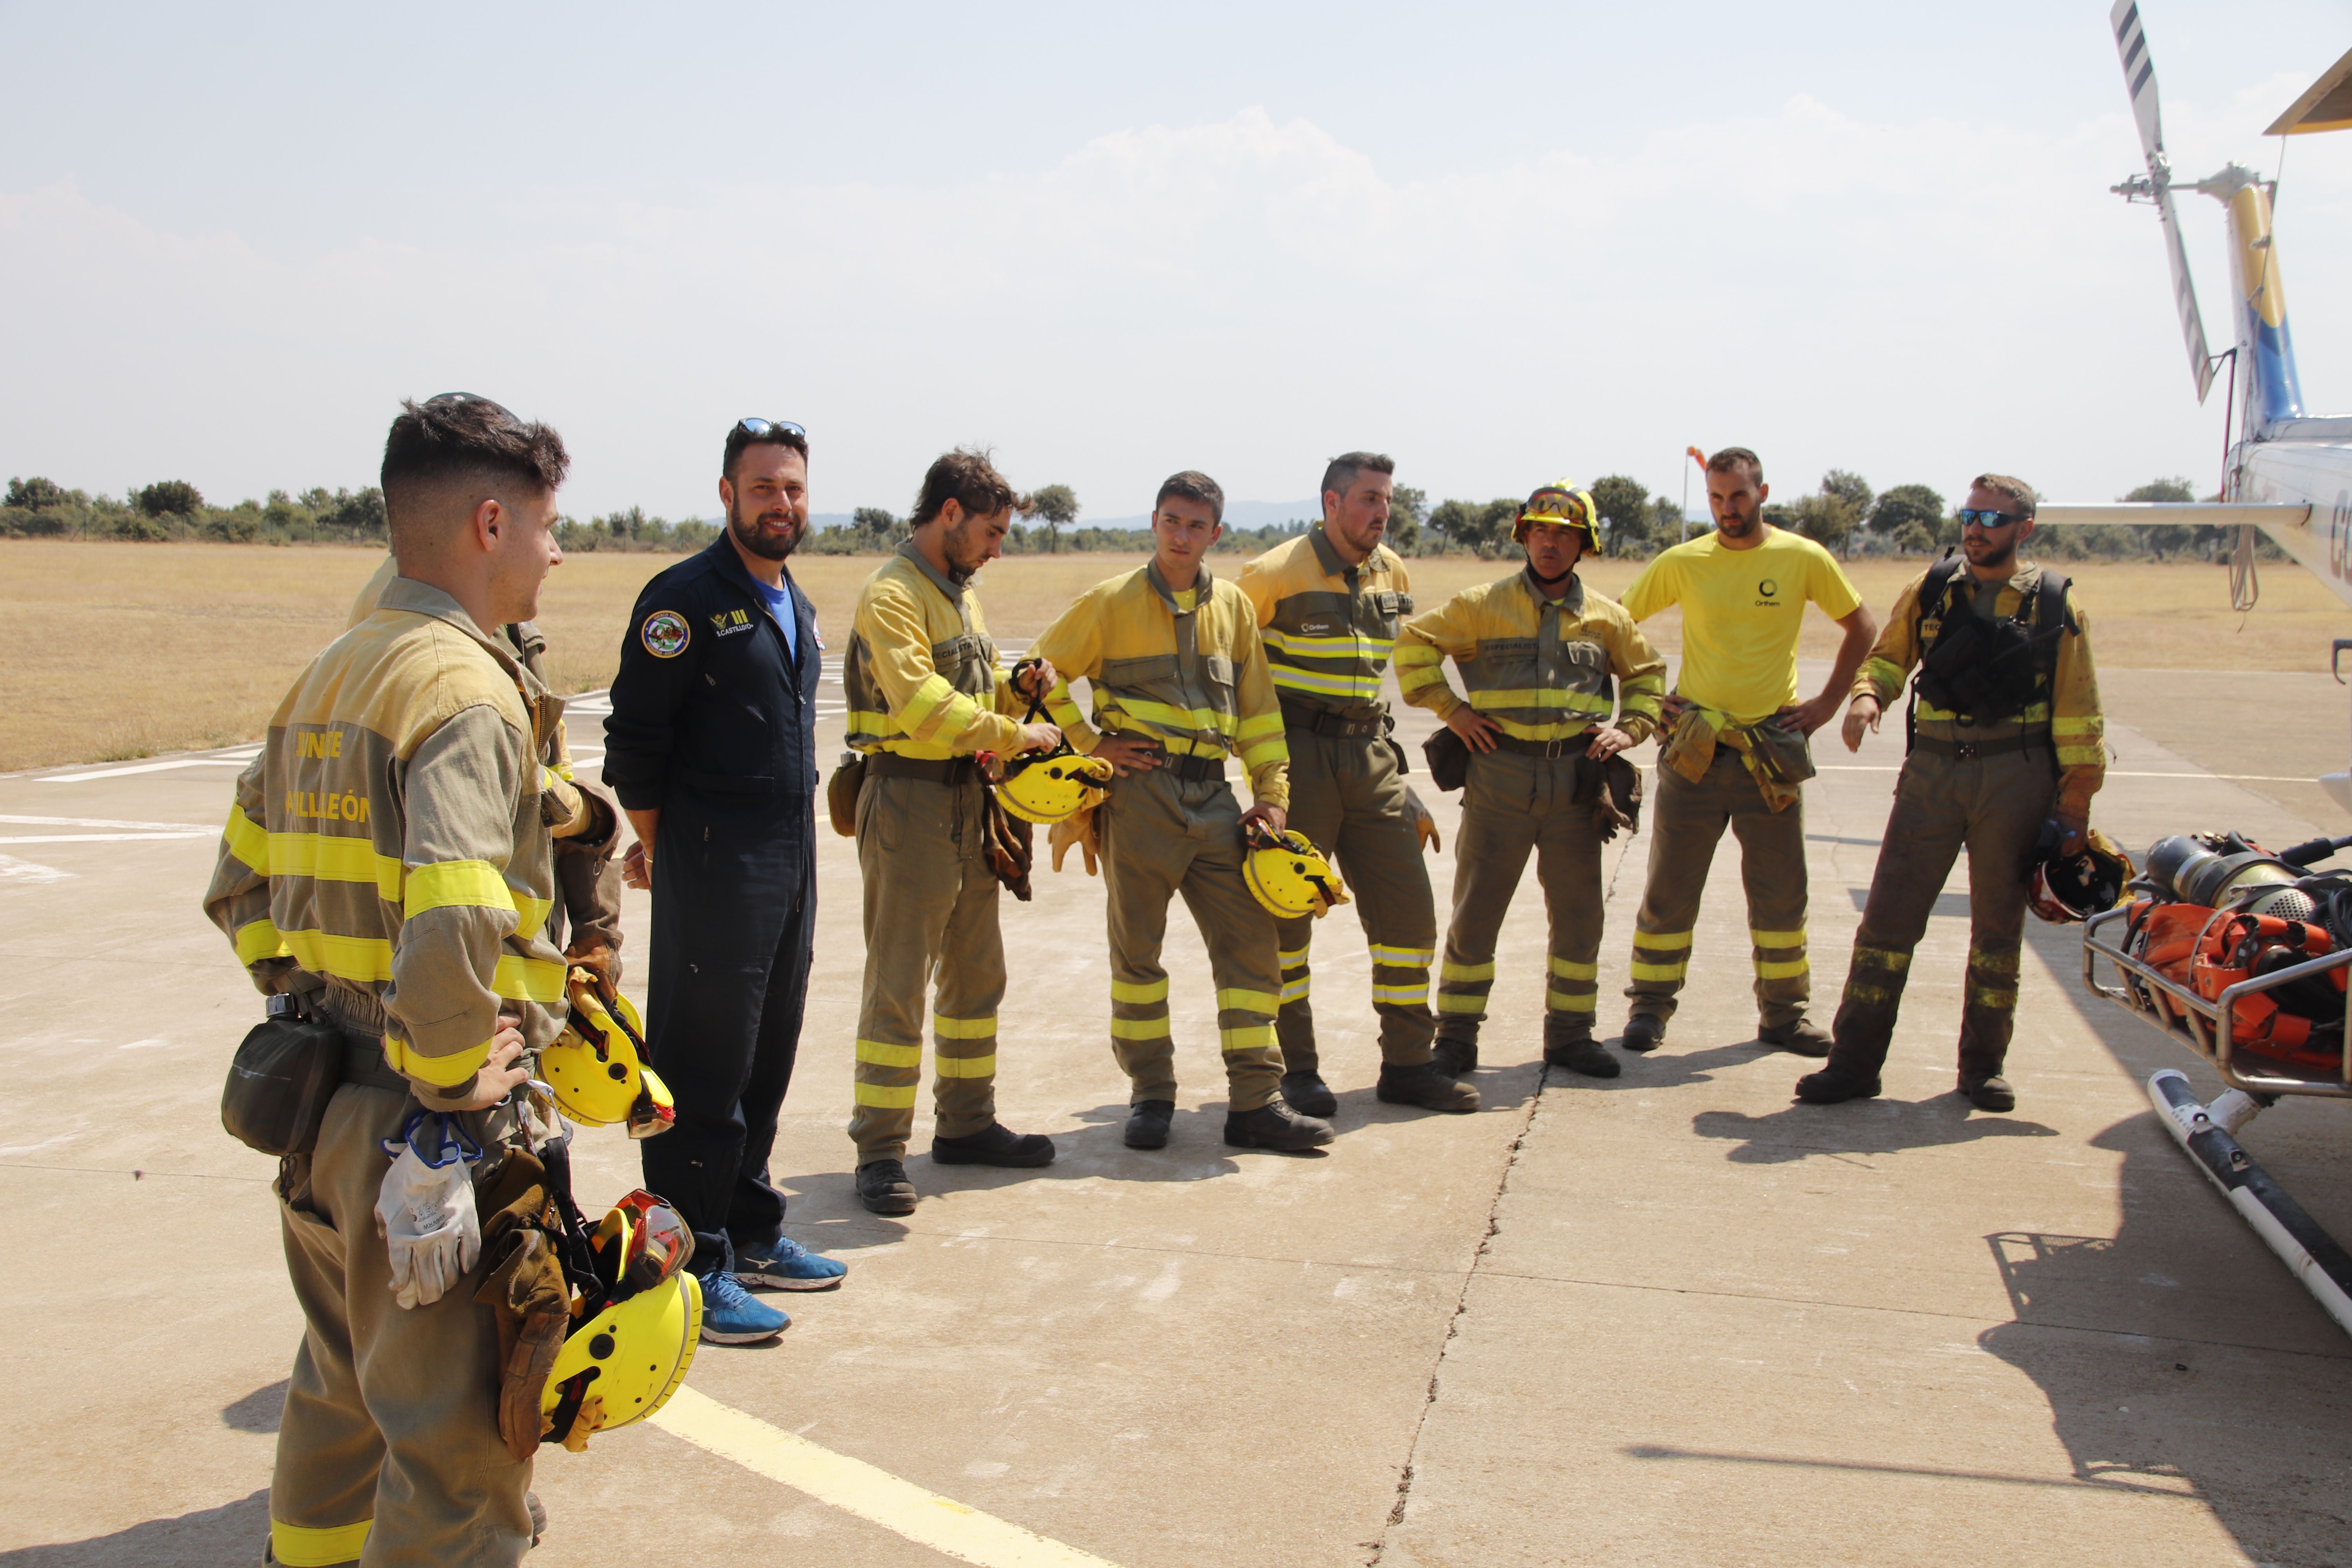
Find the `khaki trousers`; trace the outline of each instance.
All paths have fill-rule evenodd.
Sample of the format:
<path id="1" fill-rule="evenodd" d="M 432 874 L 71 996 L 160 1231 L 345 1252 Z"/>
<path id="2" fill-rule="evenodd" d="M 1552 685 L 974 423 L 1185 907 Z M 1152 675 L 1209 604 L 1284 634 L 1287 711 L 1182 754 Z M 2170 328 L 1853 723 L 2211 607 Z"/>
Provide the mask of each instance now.
<path id="1" fill-rule="evenodd" d="M 1243 883 L 1239 803 L 1224 780 L 1186 782 L 1158 769 L 1118 779 L 1099 813 L 1111 970 L 1113 1055 L 1131 1081 L 1130 1103 L 1176 1099 L 1167 971 L 1160 964 L 1169 901 L 1181 892 L 1204 940 L 1216 995 L 1220 1040 L 1233 1112 L 1260 1109 L 1276 1097 L 1282 1065 L 1273 1029 L 1280 984 L 1274 920 Z"/>
<path id="2" fill-rule="evenodd" d="M 1961 1075 L 2000 1074 L 2013 1031 L 2028 878 L 2042 825 L 2049 816 L 2058 785 L 2054 757 L 2046 750 L 1964 760 L 1912 753 L 1902 769 L 1833 1030 L 1831 1065 L 1875 1078 L 1887 1055 L 1913 954 L 1961 847 L 1969 851 L 1971 932 L 1958 1053 Z"/>
<path id="3" fill-rule="evenodd" d="M 863 883 L 866 959 L 856 1041 L 853 1115 L 848 1126 L 860 1163 L 903 1157 L 911 1129 L 919 1073 L 925 992 L 936 982 L 933 1012 L 935 1136 L 963 1137 L 984 1131 L 993 1123 L 997 1015 L 1006 983 L 997 907 L 1000 886 L 984 859 L 987 795 L 977 778 L 951 785 L 910 777 L 866 777 L 856 807 L 856 842 Z"/>
<path id="4" fill-rule="evenodd" d="M 1371 952 L 1373 1005 L 1380 1022 L 1381 1058 L 1385 1065 L 1415 1066 L 1429 1061 L 1436 1021 L 1430 1005 L 1430 969 L 1436 947 L 1433 898 L 1417 832 L 1406 809 L 1404 782 L 1387 741 L 1376 737 L 1338 738 L 1292 729 L 1287 735 L 1290 755 L 1288 825 L 1337 861 Z M 1276 1031 L 1286 1072 L 1318 1070 L 1311 1002 L 1309 956 L 1316 921 L 1311 917 L 1276 922 L 1282 986 Z"/>
<path id="5" fill-rule="evenodd" d="M 313 1153 L 283 1161 L 278 1188 L 288 1270 L 306 1320 L 281 1417 L 269 1498 L 276 1560 L 295 1568 L 357 1561 L 372 1568 L 515 1565 L 530 1547 L 531 1527 L 525 1500 L 532 1466 L 511 1456 L 496 1425 L 502 1360 L 493 1310 L 473 1300 L 479 1269 L 431 1305 L 402 1310 L 390 1290 L 390 1258 L 373 1213 L 389 1162 L 380 1141 L 397 1135 L 413 1100 L 387 1089 L 348 1082 L 334 1091 Z"/>
<path id="6" fill-rule="evenodd" d="M 1549 919 L 1549 954 L 1546 1006 L 1554 1029 L 1590 1036 L 1597 1001 L 1597 955 L 1602 934 L 1601 840 L 1593 825 L 1593 800 L 1577 801 L 1577 757 L 1549 759 L 1499 752 L 1472 754 L 1456 842 L 1454 901 L 1436 1000 L 1441 1037 L 1475 1041 L 1495 982 L 1496 939 L 1532 851 Z"/>
<path id="7" fill-rule="evenodd" d="M 1770 810 L 1738 752 L 1719 746 L 1705 776 L 1696 784 L 1663 764 L 1656 769 L 1647 885 L 1637 920 L 1628 995 L 1633 1014 L 1663 1019 L 1672 1016 L 1688 972 L 1696 918 L 1716 848 L 1727 825 L 1740 845 L 1760 1026 L 1782 1027 L 1803 1017 L 1811 993 L 1805 932 L 1808 890 L 1801 798 L 1777 813 Z"/>

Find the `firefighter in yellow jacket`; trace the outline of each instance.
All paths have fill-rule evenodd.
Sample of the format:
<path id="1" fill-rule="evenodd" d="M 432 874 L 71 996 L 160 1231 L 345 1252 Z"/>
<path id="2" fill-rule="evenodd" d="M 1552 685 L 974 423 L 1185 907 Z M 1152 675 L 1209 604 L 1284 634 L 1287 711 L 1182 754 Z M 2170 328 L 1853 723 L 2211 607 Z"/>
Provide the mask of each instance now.
<path id="1" fill-rule="evenodd" d="M 1381 1100 L 1460 1113 L 1479 1108 L 1477 1091 L 1433 1066 L 1431 1046 L 1437 1026 L 1428 1001 L 1436 927 L 1429 878 L 1380 687 L 1402 620 L 1413 610 L 1404 563 L 1382 541 L 1390 513 L 1393 464 L 1385 455 L 1352 451 L 1330 461 L 1323 477 L 1321 524 L 1256 558 L 1242 570 L 1238 584 L 1254 606 L 1284 718 L 1289 761 L 1289 825 L 1339 863 L 1370 947 L 1373 1004 L 1380 1021 L 1381 1067 L 1375 1095 Z M 1276 1031 L 1284 1059 L 1283 1098 L 1297 1110 L 1323 1118 L 1334 1114 L 1337 1100 L 1320 1075 L 1310 996 L 1312 918 L 1278 921 L 1283 987 Z"/>
<path id="2" fill-rule="evenodd" d="M 550 528 L 567 457 L 556 434 L 476 396 L 452 395 L 405 407 L 388 438 L 382 479 L 399 570 L 374 611 L 316 658 L 272 716 L 263 752 L 240 777 L 205 907 L 261 989 L 341 1028 L 343 1069 L 311 1151 L 283 1160 L 277 1185 L 289 1271 L 307 1321 L 281 1418 L 270 1498 L 272 1552 L 279 1563 L 318 1565 L 365 1559 L 389 1568 L 518 1563 L 533 1541 L 529 1462 L 513 1458 L 496 1421 L 502 1367 L 499 1331 L 459 1255 L 422 1258 L 427 1239 L 378 1227 L 395 1142 L 418 1110 L 450 1112 L 486 1151 L 511 1133 L 509 1092 L 527 1077 L 525 1054 L 551 1042 L 561 1028 L 566 965 L 542 935 L 557 891 L 537 756 L 562 710 L 494 629 L 530 619 L 555 551 Z"/>
<path id="3" fill-rule="evenodd" d="M 1469 589 L 1406 625 L 1396 653 L 1400 688 L 1407 700 L 1438 714 L 1471 752 L 1456 856 L 1454 905 L 1437 993 L 1439 1063 L 1451 1072 L 1470 1071 L 1496 973 L 1496 942 L 1530 853 L 1535 853 L 1549 922 L 1544 1059 L 1591 1077 L 1617 1077 L 1620 1062 L 1593 1038 L 1599 946 L 1602 936 L 1601 847 L 1609 759 L 1651 737 L 1658 726 L 1665 663 L 1622 606 L 1586 587 L 1573 568 L 1597 541 L 1591 497 L 1564 479 L 1532 494 L 1516 524 L 1528 565 L 1515 575 Z M 1453 658 L 1466 694 L 1458 698 L 1445 682 L 1441 661 Z"/>
<path id="4" fill-rule="evenodd" d="M 995 1121 L 993 1094 L 998 1012 L 1006 979 L 998 914 L 1000 885 L 987 857 L 992 800 L 974 760 L 979 752 L 1004 757 L 1056 744 L 1059 732 L 1049 723 L 1026 724 L 986 629 L 971 579 L 999 550 L 1019 497 L 982 454 L 958 450 L 935 460 L 924 478 L 907 544 L 866 580 L 856 605 L 844 669 L 849 745 L 866 759 L 855 815 L 866 944 L 850 1134 L 857 1149 L 856 1190 L 872 1213 L 910 1214 L 918 1196 L 902 1163 L 918 1090 L 925 988 L 934 982 L 934 1162 L 1035 1168 L 1053 1160 L 1055 1147 L 1042 1134 L 1015 1135 Z"/>
<path id="5" fill-rule="evenodd" d="M 1969 850 L 1970 933 L 1958 1054 L 1958 1090 L 1984 1110 L 2010 1111 L 2016 1097 L 2002 1071 L 2013 1028 L 2029 878 L 2046 823 L 2055 822 L 2063 854 L 2083 848 L 2092 798 L 2104 783 L 2104 730 L 2086 616 L 2064 579 L 2019 561 L 2019 548 L 2033 531 L 2036 495 L 2023 481 L 2001 474 L 1979 475 L 1961 510 L 1963 556 L 1941 561 L 1907 584 L 1853 684 L 1843 739 L 1854 751 L 1917 668 L 1909 744 L 1851 963 L 1827 1062 L 1798 1083 L 1799 1097 L 1820 1104 L 1875 1096 L 1915 950 L 1959 849 Z"/>
<path id="6" fill-rule="evenodd" d="M 1222 532 L 1223 489 L 1204 474 L 1187 470 L 1162 482 L 1151 513 L 1155 556 L 1142 568 L 1097 585 L 1074 603 L 1030 648 L 1057 671 L 1049 710 L 1077 750 L 1110 761 L 1118 771 L 1108 800 L 1096 811 L 1108 896 L 1114 1056 L 1131 1080 L 1131 1112 L 1123 1135 L 1129 1148 L 1163 1148 L 1169 1137 L 1176 1092 L 1167 973 L 1160 963 L 1169 900 L 1182 894 L 1208 949 L 1230 1096 L 1223 1139 L 1235 1146 L 1299 1152 L 1331 1141 L 1328 1121 L 1298 1114 L 1277 1096 L 1281 1068 L 1274 1026 L 1281 984 L 1274 921 L 1243 880 L 1244 835 L 1257 824 L 1278 833 L 1286 825 L 1287 754 L 1282 715 L 1248 599 L 1209 572 L 1204 558 Z M 1255 804 L 1242 811 L 1224 776 L 1229 752 L 1247 770 Z M 1093 687 L 1093 722 L 1080 715 L 1066 682 L 1083 677 Z"/>

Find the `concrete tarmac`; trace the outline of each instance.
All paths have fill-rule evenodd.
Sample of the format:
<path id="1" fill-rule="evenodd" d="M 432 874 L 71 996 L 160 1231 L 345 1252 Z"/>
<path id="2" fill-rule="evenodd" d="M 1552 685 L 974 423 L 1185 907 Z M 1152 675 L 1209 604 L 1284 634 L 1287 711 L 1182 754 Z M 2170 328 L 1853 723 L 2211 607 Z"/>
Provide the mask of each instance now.
<path id="1" fill-rule="evenodd" d="M 1223 1109 L 1210 978 L 1181 905 L 1171 921 L 1171 994 L 1184 1091 L 1171 1147 L 1143 1154 L 1120 1144 L 1127 1089 L 1108 1052 L 1100 881 L 1040 866 L 1035 902 L 1004 908 L 1013 980 L 1002 1015 L 1002 1118 L 1061 1150 L 1034 1173 L 910 1165 L 923 1205 L 904 1221 L 856 1204 L 844 1131 L 861 954 L 852 847 L 823 834 L 820 896 L 827 910 L 797 1075 L 772 1168 L 793 1195 L 791 1231 L 851 1272 L 838 1291 L 776 1298 L 795 1325 L 766 1347 L 703 1347 L 688 1385 L 711 1401 L 1052 1542 L 1127 1568 L 1195 1564 L 2312 1564 L 2352 1562 L 2352 1346 L 2189 1165 L 2156 1123 L 2141 1085 L 2156 1068 L 2182 1066 L 2208 1099 L 2213 1075 L 2145 1026 L 2084 994 L 2076 930 L 2033 926 L 2021 997 L 2016 1113 L 1982 1115 L 1951 1092 L 1958 977 L 1967 942 L 1964 862 L 1917 957 L 1884 1097 L 1833 1108 L 1796 1105 L 1790 1086 L 1810 1065 L 1756 1042 L 1736 846 L 1727 839 L 1709 883 L 1689 989 L 1664 1046 L 1611 1082 L 1546 1071 L 1540 1064 L 1541 896 L 1524 885 L 1505 931 L 1476 1115 L 1442 1119 L 1377 1103 L 1368 960 L 1346 910 L 1319 926 L 1314 968 L 1327 1072 L 1341 1097 L 1341 1138 L 1307 1158 L 1241 1152 L 1219 1141 Z M 224 942 L 197 910 L 235 773 L 235 757 L 184 758 L 0 778 L 0 1194 L 14 1266 L 0 1273 L 0 1568 L 257 1563 L 286 1370 L 300 1318 L 284 1281 L 271 1164 L 220 1131 L 221 1076 L 259 1007 Z M 544 1453 L 547 1567 L 657 1561 L 930 1564 L 1016 1560 L 948 1536 L 923 1545 L 883 1510 L 822 1500 L 679 1434 L 646 1425 Z M 2103 826 L 2137 850 L 2165 832 L 2240 826 L 2274 843 L 2317 829 L 2282 801 L 2214 774 L 2290 774 L 2258 755 L 2168 748 L 2150 734 L 2239 729 L 2217 693 L 2200 729 L 2158 680 L 2118 680 Z M 1825 732 L 1808 802 L 1816 1010 L 1825 1021 L 1840 987 L 1900 758 L 1899 725 L 1849 757 Z M 2293 1100 L 2265 1114 L 2245 1141 L 2308 1209 L 2352 1239 L 2352 1107 Z M 1645 834 L 1610 851 L 1601 1022 L 1613 1034 L 1647 847 Z M 592 1211 L 637 1182 L 635 1152 L 614 1128 L 583 1135 L 581 1189 Z M 1418 774 L 1425 722 L 1406 710 L 1417 779 L 1452 842 L 1455 805 Z M 632 894 L 629 989 L 642 995 L 644 898 Z M 574 721 L 576 744 L 601 745 L 593 702 Z"/>

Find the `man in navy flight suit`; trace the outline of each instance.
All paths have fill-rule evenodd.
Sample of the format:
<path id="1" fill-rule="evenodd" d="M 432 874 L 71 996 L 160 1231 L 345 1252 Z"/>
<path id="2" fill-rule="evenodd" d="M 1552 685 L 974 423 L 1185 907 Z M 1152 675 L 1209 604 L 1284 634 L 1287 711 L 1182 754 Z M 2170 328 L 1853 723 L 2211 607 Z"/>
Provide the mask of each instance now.
<path id="1" fill-rule="evenodd" d="M 654 895 L 646 1046 L 676 1103 L 676 1127 L 641 1145 L 646 1185 L 676 1205 L 697 1234 L 694 1267 L 704 1283 L 704 1340 L 741 1344 L 774 1337 L 790 1320 L 742 1287 L 813 1290 L 838 1284 L 845 1266 L 808 1253 L 781 1234 L 786 1201 L 769 1181 L 768 1160 L 795 1058 L 812 956 L 815 895 L 814 710 L 822 656 L 812 605 L 785 566 L 808 528 L 807 436 L 799 425 L 747 417 L 728 434 L 719 487 L 728 531 L 702 552 L 654 576 L 637 598 L 613 689 L 603 772 L 637 833 L 624 875 Z"/>

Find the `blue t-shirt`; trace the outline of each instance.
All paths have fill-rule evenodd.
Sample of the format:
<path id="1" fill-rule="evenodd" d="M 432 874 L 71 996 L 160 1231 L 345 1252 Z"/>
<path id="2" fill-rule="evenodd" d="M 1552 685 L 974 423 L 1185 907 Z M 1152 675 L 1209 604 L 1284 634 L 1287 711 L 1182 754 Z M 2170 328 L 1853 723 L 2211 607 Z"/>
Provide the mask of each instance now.
<path id="1" fill-rule="evenodd" d="M 780 626 L 791 656 L 797 662 L 796 626 L 796 615 L 793 607 L 790 586 L 772 589 L 754 577 L 753 586 L 765 601 L 772 616 Z"/>

